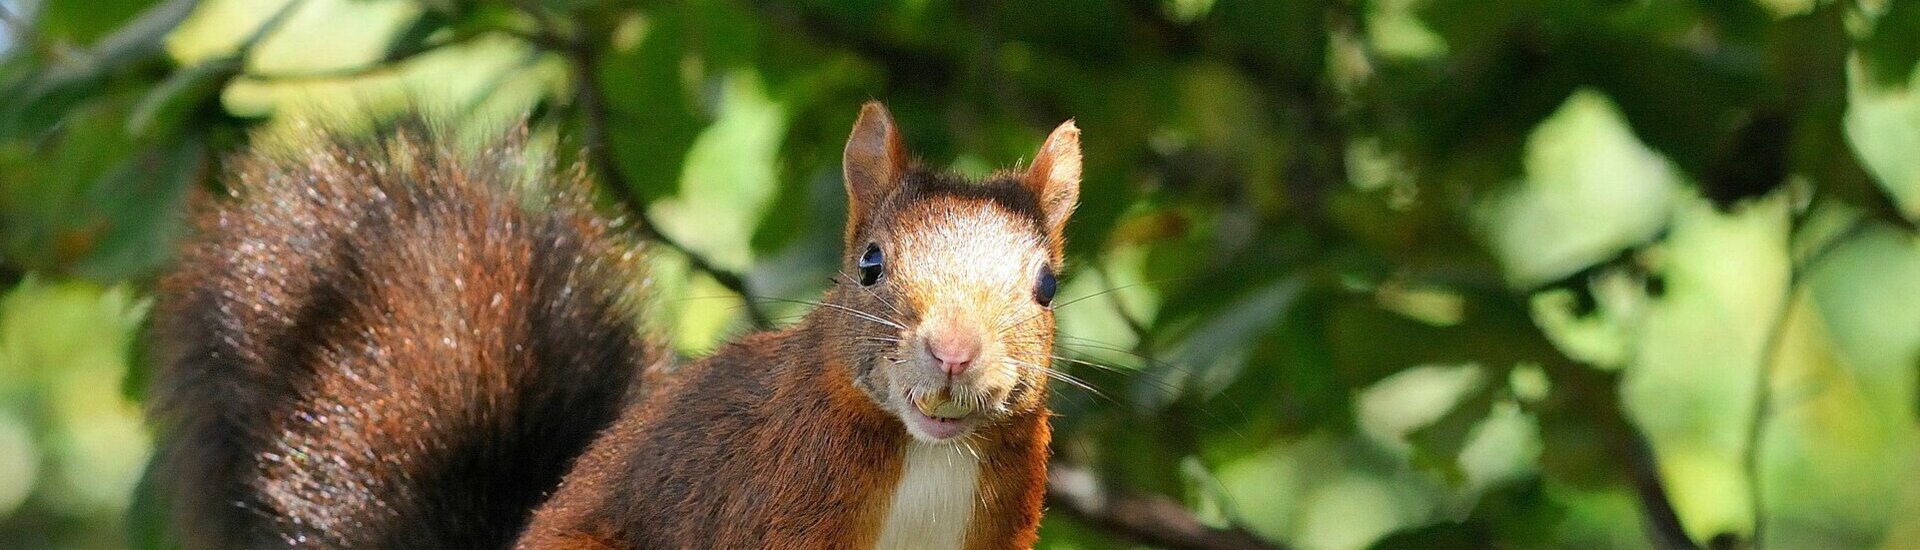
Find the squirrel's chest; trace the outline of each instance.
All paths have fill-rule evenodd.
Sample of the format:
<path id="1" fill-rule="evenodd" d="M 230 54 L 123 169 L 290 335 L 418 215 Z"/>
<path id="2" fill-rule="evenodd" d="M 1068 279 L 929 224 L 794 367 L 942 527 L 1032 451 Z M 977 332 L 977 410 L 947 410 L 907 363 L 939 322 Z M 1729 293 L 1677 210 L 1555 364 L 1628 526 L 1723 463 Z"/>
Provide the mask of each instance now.
<path id="1" fill-rule="evenodd" d="M 957 550 L 964 547 L 976 506 L 981 465 L 976 455 L 958 444 L 928 444 L 914 441 L 907 444 L 900 478 L 893 491 L 875 548 L 882 550 L 906 549 Z"/>

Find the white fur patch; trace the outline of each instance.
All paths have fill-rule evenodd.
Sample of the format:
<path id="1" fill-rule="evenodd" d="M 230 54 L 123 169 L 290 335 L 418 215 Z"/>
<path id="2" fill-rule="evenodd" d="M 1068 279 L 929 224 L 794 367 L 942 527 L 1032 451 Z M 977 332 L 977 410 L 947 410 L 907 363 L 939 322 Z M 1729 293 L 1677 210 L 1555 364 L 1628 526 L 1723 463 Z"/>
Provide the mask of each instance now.
<path id="1" fill-rule="evenodd" d="M 875 547 L 881 550 L 957 550 L 963 547 L 978 493 L 980 465 L 977 456 L 957 443 L 926 443 L 915 440 L 907 443 L 900 479 L 895 489 L 885 522 Z"/>

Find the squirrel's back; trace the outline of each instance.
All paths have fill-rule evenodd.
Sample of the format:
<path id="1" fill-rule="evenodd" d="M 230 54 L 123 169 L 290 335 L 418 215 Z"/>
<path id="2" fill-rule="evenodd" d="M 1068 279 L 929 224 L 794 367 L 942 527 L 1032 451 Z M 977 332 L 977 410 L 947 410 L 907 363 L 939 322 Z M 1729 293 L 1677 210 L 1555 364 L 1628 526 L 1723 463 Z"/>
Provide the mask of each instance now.
<path id="1" fill-rule="evenodd" d="M 207 201 L 195 213 L 198 231 L 174 272 L 163 281 L 155 328 L 161 366 L 154 415 L 167 441 L 159 465 L 185 546 L 193 548 L 276 547 L 486 548 L 508 545 L 593 435 L 612 421 L 646 365 L 658 356 L 637 328 L 634 307 L 644 281 L 637 254 L 589 204 L 581 176 L 554 179 L 546 167 L 530 166 L 519 138 L 479 152 L 454 152 L 428 132 L 415 130 L 361 142 L 328 137 L 296 154 L 256 154 L 235 161 L 229 196 Z"/>

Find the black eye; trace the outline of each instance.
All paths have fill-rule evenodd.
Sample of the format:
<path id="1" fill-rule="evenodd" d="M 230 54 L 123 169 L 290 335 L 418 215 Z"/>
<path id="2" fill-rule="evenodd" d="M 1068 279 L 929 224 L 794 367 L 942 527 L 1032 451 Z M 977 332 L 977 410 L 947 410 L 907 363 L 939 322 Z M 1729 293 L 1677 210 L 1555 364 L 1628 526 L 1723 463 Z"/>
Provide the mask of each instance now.
<path id="1" fill-rule="evenodd" d="M 862 286 L 871 286 L 877 283 L 883 272 L 883 256 L 877 244 L 870 244 L 858 260 L 856 265 L 859 271 L 859 281 Z"/>
<path id="2" fill-rule="evenodd" d="M 1039 278 L 1036 284 L 1036 301 L 1043 306 L 1050 307 L 1056 293 L 1058 283 L 1055 275 L 1050 269 L 1042 268 Z"/>

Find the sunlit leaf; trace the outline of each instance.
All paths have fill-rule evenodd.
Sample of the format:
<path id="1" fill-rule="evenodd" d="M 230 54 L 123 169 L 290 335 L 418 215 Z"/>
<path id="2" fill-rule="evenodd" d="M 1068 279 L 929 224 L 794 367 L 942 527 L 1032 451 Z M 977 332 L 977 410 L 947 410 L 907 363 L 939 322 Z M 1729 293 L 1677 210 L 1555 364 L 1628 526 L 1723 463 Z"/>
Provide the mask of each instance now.
<path id="1" fill-rule="evenodd" d="M 1920 377 L 1913 365 L 1920 365 L 1920 247 L 1920 240 L 1877 226 L 1839 244 L 1809 268 L 1806 284 L 1790 303 L 1772 355 L 1767 423 L 1761 444 L 1763 502 L 1773 516 L 1762 543 L 1782 547 L 1845 546 L 1862 547 L 1874 544 L 1901 510 L 1887 504 L 1902 498 L 1902 488 L 1920 481 L 1920 471 L 1912 467 L 1920 457 L 1920 436 L 1912 404 Z"/>
<path id="2" fill-rule="evenodd" d="M 1752 482 L 1746 466 L 1768 344 L 1782 313 L 1790 279 L 1787 252 L 1787 202 L 1777 196 L 1722 215 L 1703 199 L 1689 199 L 1680 206 L 1672 233 L 1662 248 L 1664 293 L 1649 305 L 1632 361 L 1625 372 L 1621 398 L 1629 417 L 1647 434 L 1675 511 L 1693 539 L 1701 542 L 1726 533 L 1744 540 L 1754 529 Z"/>
<path id="3" fill-rule="evenodd" d="M 1463 442 L 1457 454 L 1457 467 L 1462 474 L 1466 492 L 1473 494 L 1507 483 L 1526 478 L 1537 473 L 1541 447 L 1538 424 L 1531 414 L 1524 411 L 1513 401 L 1503 401 L 1496 404 L 1472 429 Z"/>
<path id="4" fill-rule="evenodd" d="M 1478 225 L 1487 236 L 1511 283 L 1523 288 L 1558 279 L 1618 254 L 1621 250 L 1649 240 L 1665 226 L 1680 176 L 1668 161 L 1638 142 L 1611 101 L 1596 92 L 1582 91 L 1572 95 L 1555 115 L 1542 122 L 1527 141 L 1525 181 L 1485 202 L 1475 217 Z"/>
<path id="5" fill-rule="evenodd" d="M 1370 386 L 1360 394 L 1357 404 L 1358 423 L 1364 432 L 1390 448 L 1407 451 L 1409 436 L 1441 419 L 1460 402 L 1470 398 L 1486 383 L 1484 369 L 1474 365 L 1426 365 L 1408 368 Z"/>
<path id="6" fill-rule="evenodd" d="M 1849 105 L 1845 120 L 1846 136 L 1861 163 L 1891 198 L 1900 212 L 1910 220 L 1920 220 L 1920 156 L 1913 151 L 1920 151 L 1920 94 L 1920 71 L 1912 71 L 1905 84 L 1885 87 L 1870 84 L 1857 62 L 1849 74 Z"/>
<path id="7" fill-rule="evenodd" d="M 6 413 L 25 415 L 43 462 L 34 492 L 53 513 L 103 523 L 116 522 L 131 500 L 131 490 L 147 460 L 150 444 L 138 405 L 124 398 L 116 388 L 128 370 L 127 353 L 148 305 L 125 287 L 106 289 L 87 283 L 49 283 L 30 277 L 0 300 L 0 392 L 44 402 L 45 406 L 18 411 L 21 401 L 0 402 Z"/>
<path id="8" fill-rule="evenodd" d="M 653 203 L 654 214 L 662 230 L 726 268 L 740 269 L 752 262 L 751 237 L 759 216 L 764 212 L 778 182 L 774 156 L 784 134 L 785 114 L 781 105 L 768 96 L 755 74 L 742 72 L 727 77 L 718 119 L 700 135 L 689 151 L 679 195 Z"/>

